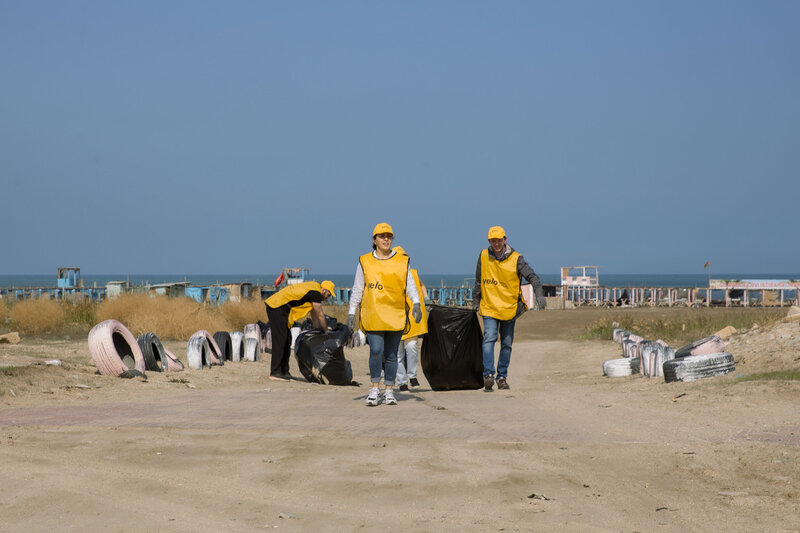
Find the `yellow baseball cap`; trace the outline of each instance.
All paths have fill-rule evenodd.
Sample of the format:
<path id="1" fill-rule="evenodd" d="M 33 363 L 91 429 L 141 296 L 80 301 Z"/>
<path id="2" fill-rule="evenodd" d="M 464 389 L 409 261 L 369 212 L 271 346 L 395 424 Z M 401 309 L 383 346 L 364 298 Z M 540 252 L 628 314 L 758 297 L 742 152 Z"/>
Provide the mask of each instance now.
<path id="1" fill-rule="evenodd" d="M 488 234 L 488 239 L 501 239 L 506 237 L 505 231 L 502 227 L 498 226 L 494 226 L 489 229 Z"/>
<path id="2" fill-rule="evenodd" d="M 405 251 L 401 246 L 396 246 L 392 249 L 397 253 L 407 255 L 408 255 Z"/>
<path id="3" fill-rule="evenodd" d="M 393 235 L 393 231 L 391 226 L 387 223 L 380 223 L 375 226 L 373 233 L 373 237 L 379 234 L 383 234 L 388 233 Z"/>
<path id="4" fill-rule="evenodd" d="M 329 280 L 326 280 L 320 283 L 321 287 L 329 292 L 332 296 L 333 297 L 335 297 L 335 286 L 333 282 Z"/>

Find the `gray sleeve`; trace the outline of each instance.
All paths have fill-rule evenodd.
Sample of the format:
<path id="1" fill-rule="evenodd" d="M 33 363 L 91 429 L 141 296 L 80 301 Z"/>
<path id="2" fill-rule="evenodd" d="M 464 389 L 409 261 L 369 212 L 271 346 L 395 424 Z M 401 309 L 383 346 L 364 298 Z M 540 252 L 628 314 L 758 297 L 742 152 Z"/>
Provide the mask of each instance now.
<path id="1" fill-rule="evenodd" d="M 517 263 L 517 274 L 522 278 L 526 279 L 531 285 L 537 298 L 543 297 L 543 288 L 539 276 L 534 271 L 532 267 L 527 263 L 522 255 L 519 255 Z"/>
<path id="2" fill-rule="evenodd" d="M 475 278 L 475 283 L 473 291 L 473 303 L 474 305 L 480 302 L 481 296 L 481 254 L 479 254 L 477 262 Z"/>

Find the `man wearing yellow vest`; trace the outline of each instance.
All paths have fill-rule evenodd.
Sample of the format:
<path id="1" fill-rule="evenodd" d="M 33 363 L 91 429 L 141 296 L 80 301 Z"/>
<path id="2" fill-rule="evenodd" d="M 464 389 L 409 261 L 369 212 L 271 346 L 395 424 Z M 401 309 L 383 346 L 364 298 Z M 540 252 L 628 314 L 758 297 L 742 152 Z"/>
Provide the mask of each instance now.
<path id="1" fill-rule="evenodd" d="M 497 366 L 497 389 L 510 389 L 507 378 L 512 348 L 515 319 L 527 310 L 521 296 L 520 282 L 523 277 L 531 284 L 535 293 L 538 309 L 544 309 L 546 304 L 540 279 L 520 254 L 508 245 L 504 229 L 499 226 L 489 228 L 488 235 L 489 247 L 481 251 L 477 262 L 475 287 L 473 293 L 473 306 L 483 318 L 484 332 L 482 347 L 485 391 L 492 391 L 495 382 L 494 349 L 499 334 L 501 345 Z"/>
<path id="2" fill-rule="evenodd" d="M 289 285 L 271 296 L 265 300 L 266 308 L 272 336 L 272 351 L 270 379 L 280 381 L 288 381 L 292 378 L 289 372 L 289 363 L 291 344 L 291 338 L 290 327 L 297 321 L 303 319 L 310 311 L 312 322 L 315 328 L 327 331 L 327 322 L 321 307 L 322 301 L 329 298 L 334 294 L 335 286 L 331 281 L 326 280 L 321 283 L 310 281 Z"/>
<path id="3" fill-rule="evenodd" d="M 416 388 L 420 386 L 417 376 L 418 360 L 418 337 L 427 333 L 427 312 L 424 303 L 424 296 L 427 292 L 426 288 L 419 278 L 417 269 L 409 268 L 410 272 L 413 278 L 420 299 L 422 318 L 419 323 L 411 323 L 410 331 L 402 336 L 397 355 L 397 375 L 396 380 L 400 391 L 408 391 L 410 386 Z M 397 253 L 408 255 L 401 246 L 397 246 L 393 248 Z M 412 307 L 411 302 L 407 297 L 407 306 Z"/>
<path id="4" fill-rule="evenodd" d="M 381 402 L 379 386 L 383 370 L 385 390 L 382 401 L 387 405 L 398 405 L 393 393 L 397 370 L 397 351 L 402 336 L 410 327 L 407 300 L 411 301 L 412 307 L 411 312 L 415 322 L 419 323 L 422 318 L 419 298 L 413 278 L 409 270 L 410 258 L 391 249 L 394 236 L 391 226 L 386 223 L 378 223 L 373 230 L 372 243 L 373 252 L 360 256 L 351 292 L 348 325 L 354 330 L 356 319 L 355 315 L 360 303 L 360 325 L 367 338 L 370 350 L 369 364 L 372 387 L 366 399 L 366 406 L 378 406 Z"/>

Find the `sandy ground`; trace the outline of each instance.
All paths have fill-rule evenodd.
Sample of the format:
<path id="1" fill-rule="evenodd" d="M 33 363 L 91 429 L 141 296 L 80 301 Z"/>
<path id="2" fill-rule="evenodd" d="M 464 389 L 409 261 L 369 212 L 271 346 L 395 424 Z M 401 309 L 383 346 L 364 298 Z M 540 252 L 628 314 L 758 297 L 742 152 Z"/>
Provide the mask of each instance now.
<path id="1" fill-rule="evenodd" d="M 518 325 L 507 391 L 431 391 L 422 375 L 420 391 L 398 394 L 399 406 L 366 407 L 368 348 L 347 350 L 360 387 L 340 387 L 268 381 L 266 360 L 171 374 L 148 373 L 148 379 L 126 380 L 95 375 L 85 342 L 24 340 L 17 346 L 0 345 L 0 367 L 58 357 L 63 366 L 32 365 L 17 373 L 0 373 L 0 469 L 0 531 L 367 531 L 800 531 L 800 384 L 796 381 L 743 381 L 736 376 L 761 370 L 744 362 L 735 374 L 689 383 L 672 383 L 640 377 L 603 378 L 602 361 L 619 356 L 619 346 L 609 341 L 575 341 L 583 315 L 579 310 L 526 313 Z M 183 359 L 186 353 L 183 343 L 165 343 Z M 796 354 L 777 354 L 791 362 Z"/>

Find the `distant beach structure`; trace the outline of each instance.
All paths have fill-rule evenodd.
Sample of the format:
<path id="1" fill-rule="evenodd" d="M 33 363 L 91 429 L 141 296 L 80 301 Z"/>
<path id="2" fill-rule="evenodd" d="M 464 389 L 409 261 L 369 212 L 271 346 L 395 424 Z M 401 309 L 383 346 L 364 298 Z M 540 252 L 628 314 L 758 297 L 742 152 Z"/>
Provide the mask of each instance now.
<path id="1" fill-rule="evenodd" d="M 561 268 L 559 274 L 540 274 L 550 309 L 567 309 L 576 307 L 701 306 L 782 306 L 797 304 L 797 292 L 800 288 L 800 275 L 720 274 L 714 280 L 699 274 L 600 274 L 600 266 L 570 266 Z M 79 267 L 60 267 L 55 277 L 43 275 L 0 275 L 0 297 L 12 300 L 35 298 L 65 300 L 80 298 L 97 301 L 127 293 L 143 293 L 172 297 L 188 297 L 200 302 L 214 305 L 254 298 L 264 299 L 276 291 L 275 283 L 284 275 L 279 285 L 295 279 L 331 279 L 338 287 L 332 303 L 348 304 L 352 275 L 328 274 L 313 276 L 309 269 L 286 269 L 289 273 L 253 275 L 98 275 L 82 276 Z M 465 307 L 471 305 L 474 277 L 463 274 L 430 274 L 421 276 L 428 290 L 426 302 L 442 305 Z M 530 308 L 534 308 L 530 285 L 521 285 L 522 298 Z"/>

